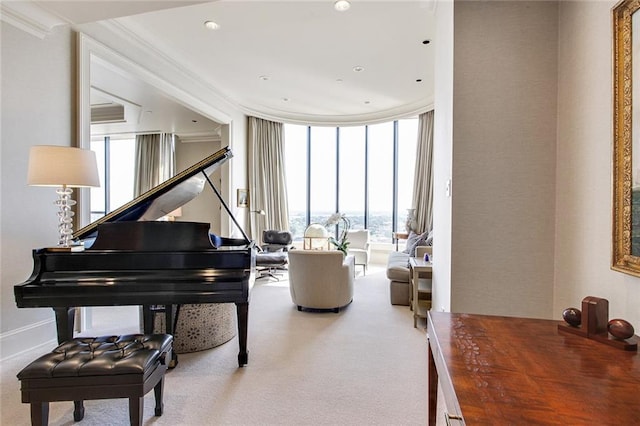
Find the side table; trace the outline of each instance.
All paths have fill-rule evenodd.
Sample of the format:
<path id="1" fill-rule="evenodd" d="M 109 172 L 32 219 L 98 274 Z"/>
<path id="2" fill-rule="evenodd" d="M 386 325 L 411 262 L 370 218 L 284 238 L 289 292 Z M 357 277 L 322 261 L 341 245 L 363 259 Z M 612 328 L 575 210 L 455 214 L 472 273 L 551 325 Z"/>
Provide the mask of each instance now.
<path id="1" fill-rule="evenodd" d="M 392 242 L 395 243 L 395 246 L 397 252 L 399 249 L 399 240 L 404 240 L 408 239 L 408 233 L 404 232 L 393 232 L 392 235 Z"/>
<path id="2" fill-rule="evenodd" d="M 432 262 L 423 260 L 423 258 L 409 257 L 410 279 L 409 283 L 410 287 L 410 305 L 413 311 L 414 325 L 415 329 L 417 326 L 417 319 L 422 318 L 426 319 L 427 315 L 427 311 L 431 308 L 432 284 Z"/>

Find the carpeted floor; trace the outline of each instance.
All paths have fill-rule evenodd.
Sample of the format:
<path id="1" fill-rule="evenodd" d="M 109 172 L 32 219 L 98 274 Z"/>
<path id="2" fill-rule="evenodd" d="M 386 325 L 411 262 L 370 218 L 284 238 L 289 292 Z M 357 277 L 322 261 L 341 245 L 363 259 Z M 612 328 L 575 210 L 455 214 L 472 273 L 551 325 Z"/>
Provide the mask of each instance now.
<path id="1" fill-rule="evenodd" d="M 286 276 L 278 282 L 259 279 L 252 292 L 249 317 L 249 364 L 242 369 L 237 366 L 237 338 L 214 349 L 180 356 L 179 365 L 167 373 L 165 381 L 164 416 L 153 416 L 154 399 L 151 391 L 145 398 L 144 424 L 164 425 L 426 425 L 427 344 L 423 328 L 413 328 L 412 314 L 408 307 L 390 305 L 388 281 L 382 268 L 371 268 L 366 277 L 361 274 L 356 278 L 354 302 L 338 314 L 299 312 L 291 302 Z M 29 405 L 21 403 L 17 372 L 42 353 L 33 353 L 1 363 L 1 425 L 29 425 Z M 128 425 L 128 400 L 86 401 L 83 425 Z M 51 403 L 49 425 L 74 425 L 71 402 Z M 116 334 L 129 331 L 115 327 L 109 332 Z M 121 317 L 113 322 L 122 325 Z"/>

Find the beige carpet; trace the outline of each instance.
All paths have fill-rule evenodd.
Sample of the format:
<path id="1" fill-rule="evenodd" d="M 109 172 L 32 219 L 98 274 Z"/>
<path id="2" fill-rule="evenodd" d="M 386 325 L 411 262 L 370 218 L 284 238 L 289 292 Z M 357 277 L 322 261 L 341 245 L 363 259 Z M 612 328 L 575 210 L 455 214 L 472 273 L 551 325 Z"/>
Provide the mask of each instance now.
<path id="1" fill-rule="evenodd" d="M 426 425 L 427 344 L 424 329 L 413 329 L 412 312 L 405 306 L 390 306 L 388 283 L 383 270 L 374 268 L 364 277 L 360 274 L 356 280 L 354 302 L 339 314 L 298 312 L 291 301 L 286 279 L 279 282 L 259 280 L 252 291 L 249 318 L 249 364 L 243 368 L 237 368 L 237 338 L 215 349 L 189 354 L 181 354 L 177 368 L 168 372 L 165 381 L 164 416 L 153 417 L 154 400 L 152 391 L 145 398 L 144 424 L 160 425 Z M 33 353 L 1 363 L 1 425 L 29 425 L 29 406 L 20 402 L 19 383 L 15 376 L 19 370 L 42 353 Z M 85 416 L 80 425 L 128 425 L 128 402 L 124 399 L 87 401 Z M 72 402 L 50 403 L 50 425 L 73 425 Z M 113 327 L 113 334 L 119 334 L 121 329 Z M 121 319 L 116 319 L 115 324 L 122 324 Z"/>

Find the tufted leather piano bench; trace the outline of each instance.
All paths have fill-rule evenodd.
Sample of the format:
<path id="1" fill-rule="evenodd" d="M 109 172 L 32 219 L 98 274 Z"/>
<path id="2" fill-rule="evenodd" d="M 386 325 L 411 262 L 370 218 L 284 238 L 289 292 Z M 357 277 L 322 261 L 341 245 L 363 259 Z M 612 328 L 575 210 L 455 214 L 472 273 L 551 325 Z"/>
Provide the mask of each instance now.
<path id="1" fill-rule="evenodd" d="M 21 382 L 22 402 L 31 404 L 31 425 L 48 425 L 49 401 L 74 401 L 74 421 L 80 421 L 84 416 L 83 400 L 119 398 L 129 398 L 129 416 L 131 425 L 138 425 L 142 424 L 144 395 L 154 388 L 155 398 L 155 416 L 162 416 L 163 406 L 162 397 L 165 372 L 171 359 L 173 337 L 167 334 L 133 335 L 76 338 L 61 344 L 50 353 L 39 358 L 20 371 L 17 376 Z"/>

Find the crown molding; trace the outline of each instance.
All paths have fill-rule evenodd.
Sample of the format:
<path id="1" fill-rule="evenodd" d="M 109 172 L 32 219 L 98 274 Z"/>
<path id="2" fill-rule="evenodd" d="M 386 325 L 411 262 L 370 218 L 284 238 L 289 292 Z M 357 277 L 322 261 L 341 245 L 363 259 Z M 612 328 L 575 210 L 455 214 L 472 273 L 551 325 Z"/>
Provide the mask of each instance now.
<path id="1" fill-rule="evenodd" d="M 203 87 L 221 101 L 246 115 L 253 116 L 273 121 L 295 124 L 327 126 L 374 124 L 418 115 L 420 113 L 433 109 L 433 97 L 423 99 L 414 103 L 368 114 L 326 116 L 322 115 L 300 114 L 275 109 L 259 105 L 248 105 L 236 99 L 231 95 L 223 93 L 220 89 L 188 69 L 177 59 L 166 53 L 172 51 L 166 46 L 152 43 L 143 33 L 131 25 L 116 20 L 108 20 L 97 24 L 112 34 L 125 40 L 137 49 L 142 49 L 168 65 L 163 69 L 172 71 L 172 78 L 186 80 L 198 87 Z M 224 123 L 228 122 L 211 117 L 216 121 Z"/>
<path id="2" fill-rule="evenodd" d="M 298 114 L 275 110 L 271 112 L 268 108 L 256 109 L 245 107 L 242 109 L 249 115 L 268 120 L 293 124 L 319 126 L 337 126 L 366 125 L 382 123 L 404 118 L 416 117 L 420 114 L 434 109 L 433 99 L 429 99 L 421 101 L 395 108 L 368 114 L 340 115 L 324 115 L 326 116 Z"/>
<path id="3" fill-rule="evenodd" d="M 5 22 L 15 27 L 39 38 L 43 39 L 52 31 L 54 27 L 69 24 L 57 16 L 37 5 L 32 2 L 25 2 L 15 1 L 10 3 L 4 2 L 0 3 L 0 19 Z"/>

